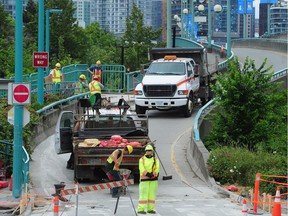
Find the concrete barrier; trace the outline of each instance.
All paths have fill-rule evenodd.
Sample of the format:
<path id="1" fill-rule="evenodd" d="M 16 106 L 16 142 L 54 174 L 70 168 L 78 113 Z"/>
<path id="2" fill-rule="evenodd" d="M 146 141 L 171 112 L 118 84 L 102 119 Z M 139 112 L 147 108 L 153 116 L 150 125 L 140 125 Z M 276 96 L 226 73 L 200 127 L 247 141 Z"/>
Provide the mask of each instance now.
<path id="1" fill-rule="evenodd" d="M 234 48 L 248 48 L 255 49 L 268 50 L 277 52 L 286 53 L 287 55 L 287 47 L 288 43 L 287 40 L 281 40 L 269 39 L 265 38 L 261 39 L 256 38 L 254 39 L 232 40 L 231 45 Z"/>
<path id="2" fill-rule="evenodd" d="M 55 132 L 55 128 L 59 115 L 61 112 L 62 111 L 69 110 L 73 111 L 76 110 L 77 103 L 76 99 L 75 101 L 71 101 L 66 105 L 59 106 L 59 108 L 57 109 L 52 109 L 44 114 L 41 115 L 41 119 L 39 124 L 34 128 L 35 134 L 32 139 L 32 144 L 34 144 L 30 147 L 33 149 L 39 144 L 50 136 L 54 134 Z"/>

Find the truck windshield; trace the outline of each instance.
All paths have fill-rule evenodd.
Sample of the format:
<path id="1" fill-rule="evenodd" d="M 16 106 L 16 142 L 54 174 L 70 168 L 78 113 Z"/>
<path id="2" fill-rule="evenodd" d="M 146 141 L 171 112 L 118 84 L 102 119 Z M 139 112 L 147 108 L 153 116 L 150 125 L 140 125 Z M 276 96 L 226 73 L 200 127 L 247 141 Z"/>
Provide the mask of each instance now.
<path id="1" fill-rule="evenodd" d="M 156 63 L 152 63 L 148 69 L 146 74 L 157 74 L 161 75 L 165 74 L 172 75 L 184 75 L 185 73 L 185 64 L 180 62 L 154 62 Z"/>

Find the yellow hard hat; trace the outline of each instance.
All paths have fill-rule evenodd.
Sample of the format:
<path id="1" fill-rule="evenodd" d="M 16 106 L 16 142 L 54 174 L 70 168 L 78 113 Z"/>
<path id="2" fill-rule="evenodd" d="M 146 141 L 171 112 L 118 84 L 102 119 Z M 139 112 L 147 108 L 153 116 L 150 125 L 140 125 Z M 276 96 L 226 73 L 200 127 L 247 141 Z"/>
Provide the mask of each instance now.
<path id="1" fill-rule="evenodd" d="M 128 150 L 128 151 L 130 155 L 133 151 L 133 147 L 131 145 L 127 145 L 126 147 Z"/>
<path id="2" fill-rule="evenodd" d="M 149 150 L 153 151 L 154 150 L 152 145 L 148 144 L 145 148 L 145 151 L 149 151 Z"/>
<path id="3" fill-rule="evenodd" d="M 84 79 L 85 81 L 86 77 L 84 74 L 81 74 L 79 78 L 82 79 Z"/>
<path id="4" fill-rule="evenodd" d="M 97 65 L 101 64 L 101 61 L 99 59 L 96 63 Z"/>
<path id="5" fill-rule="evenodd" d="M 55 67 L 61 68 L 61 64 L 60 63 L 56 63 Z"/>

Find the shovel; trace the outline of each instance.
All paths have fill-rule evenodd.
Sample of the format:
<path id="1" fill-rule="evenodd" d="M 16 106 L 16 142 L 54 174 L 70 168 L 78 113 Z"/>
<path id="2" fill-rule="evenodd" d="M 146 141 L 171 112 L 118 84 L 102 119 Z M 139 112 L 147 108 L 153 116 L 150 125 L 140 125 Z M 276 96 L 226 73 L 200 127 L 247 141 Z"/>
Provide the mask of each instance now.
<path id="1" fill-rule="evenodd" d="M 163 169 L 165 173 L 165 176 L 162 177 L 162 180 L 171 180 L 172 179 L 172 175 L 168 175 L 160 158 L 156 150 L 154 149 L 155 152 L 158 158 Z"/>

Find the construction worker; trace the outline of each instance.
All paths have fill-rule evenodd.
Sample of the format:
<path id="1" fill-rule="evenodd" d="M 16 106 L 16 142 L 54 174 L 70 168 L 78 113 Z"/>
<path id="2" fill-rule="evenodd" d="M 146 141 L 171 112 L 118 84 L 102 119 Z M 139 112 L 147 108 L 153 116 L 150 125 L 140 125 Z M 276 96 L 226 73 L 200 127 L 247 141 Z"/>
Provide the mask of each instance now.
<path id="1" fill-rule="evenodd" d="M 52 71 L 51 69 L 49 76 L 51 77 L 52 81 L 52 83 L 58 83 L 63 81 L 64 79 L 63 80 L 63 75 L 61 71 L 61 65 L 60 63 L 56 63 L 55 67 Z"/>
<path id="2" fill-rule="evenodd" d="M 75 90 L 74 94 L 76 95 L 78 94 L 85 93 L 88 89 L 88 85 L 86 80 L 86 76 L 83 74 L 82 73 L 79 77 L 80 80 L 77 82 L 76 82 L 74 86 Z"/>
<path id="3" fill-rule="evenodd" d="M 89 83 L 90 97 L 90 103 L 92 108 L 96 102 L 97 105 L 101 105 L 101 89 L 105 87 L 104 86 L 100 81 L 99 83 L 99 77 L 97 76 L 93 76 L 93 78 L 92 82 Z"/>
<path id="4" fill-rule="evenodd" d="M 99 60 L 96 61 L 96 66 L 93 66 L 87 69 L 88 72 L 92 74 L 92 76 L 98 76 L 99 78 L 99 82 L 102 82 L 102 74 L 101 61 Z"/>
<path id="5" fill-rule="evenodd" d="M 119 168 L 121 164 L 123 157 L 124 154 L 130 154 L 133 152 L 133 148 L 130 144 L 123 148 L 125 149 L 118 149 L 114 150 L 110 156 L 108 158 L 105 165 L 105 169 L 106 173 L 108 173 L 113 176 L 113 180 L 116 181 L 117 181 L 121 180 L 120 171 L 119 173 Z M 113 198 L 117 198 L 119 196 L 118 189 L 119 191 L 119 187 L 116 187 L 112 189 L 112 196 Z"/>
<path id="6" fill-rule="evenodd" d="M 140 180 L 139 189 L 139 195 L 138 208 L 137 210 L 138 214 L 146 214 L 146 209 L 148 214 L 156 214 L 156 211 L 154 210 L 155 204 L 156 194 L 158 187 L 158 177 L 160 169 L 159 164 L 159 159 L 155 156 L 154 151 L 154 149 L 152 145 L 148 144 L 145 148 L 145 155 L 140 158 L 139 161 Z"/>

